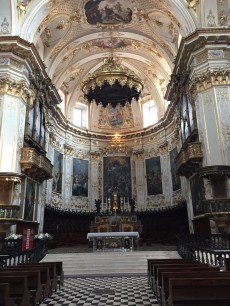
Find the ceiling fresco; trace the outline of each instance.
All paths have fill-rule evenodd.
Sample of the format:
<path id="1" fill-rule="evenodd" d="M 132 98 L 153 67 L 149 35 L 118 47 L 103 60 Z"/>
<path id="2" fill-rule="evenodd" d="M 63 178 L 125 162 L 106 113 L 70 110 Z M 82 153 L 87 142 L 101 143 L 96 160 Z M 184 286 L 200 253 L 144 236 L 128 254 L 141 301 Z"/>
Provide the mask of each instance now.
<path id="1" fill-rule="evenodd" d="M 196 17 L 193 11 L 188 10 L 188 1 L 178 0 L 173 1 L 167 0 L 81 0 L 42 0 L 38 1 L 32 0 L 20 1 L 19 8 L 24 3 L 19 10 L 23 32 L 21 36 L 34 43 L 47 68 L 47 71 L 55 86 L 66 94 L 67 99 L 66 116 L 68 117 L 77 100 L 85 103 L 81 89 L 81 83 L 103 65 L 105 59 L 112 56 L 116 61 L 131 71 L 144 82 L 144 90 L 141 98 L 149 97 L 154 100 L 159 112 L 159 117 L 163 116 L 166 110 L 164 98 L 166 87 L 171 75 L 180 39 L 195 29 Z M 113 121 L 109 118 L 110 126 Z"/>

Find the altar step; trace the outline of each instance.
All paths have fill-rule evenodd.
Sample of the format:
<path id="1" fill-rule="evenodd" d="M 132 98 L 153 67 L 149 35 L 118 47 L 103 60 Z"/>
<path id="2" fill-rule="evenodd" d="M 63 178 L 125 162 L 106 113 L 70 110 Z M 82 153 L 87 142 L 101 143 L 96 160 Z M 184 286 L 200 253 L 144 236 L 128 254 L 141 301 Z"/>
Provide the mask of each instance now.
<path id="1" fill-rule="evenodd" d="M 133 252 L 115 252 L 93 253 L 74 253 L 54 254 L 50 254 L 46 255 L 43 261 L 63 261 L 63 264 L 65 276 L 83 276 L 90 275 L 88 276 L 97 275 L 121 275 L 128 274 L 130 275 L 141 274 L 145 275 L 147 272 L 147 258 L 181 258 L 176 251 L 135 251 Z"/>

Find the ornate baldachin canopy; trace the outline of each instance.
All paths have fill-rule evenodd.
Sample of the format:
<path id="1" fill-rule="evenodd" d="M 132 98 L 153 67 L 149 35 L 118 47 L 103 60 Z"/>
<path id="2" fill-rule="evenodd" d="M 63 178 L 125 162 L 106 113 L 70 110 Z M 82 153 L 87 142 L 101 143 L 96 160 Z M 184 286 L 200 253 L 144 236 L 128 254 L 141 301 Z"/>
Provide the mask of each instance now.
<path id="1" fill-rule="evenodd" d="M 138 100 L 143 89 L 143 84 L 135 75 L 130 73 L 128 69 L 117 63 L 116 64 L 115 60 L 111 57 L 104 61 L 104 64 L 91 76 L 87 80 L 83 82 L 82 86 L 82 90 L 86 99 L 90 102 L 95 101 L 97 105 L 101 103 L 105 108 L 109 103 L 115 108 L 117 104 L 121 104 L 124 107 L 126 103 L 130 103 L 134 100 L 138 101 Z"/>

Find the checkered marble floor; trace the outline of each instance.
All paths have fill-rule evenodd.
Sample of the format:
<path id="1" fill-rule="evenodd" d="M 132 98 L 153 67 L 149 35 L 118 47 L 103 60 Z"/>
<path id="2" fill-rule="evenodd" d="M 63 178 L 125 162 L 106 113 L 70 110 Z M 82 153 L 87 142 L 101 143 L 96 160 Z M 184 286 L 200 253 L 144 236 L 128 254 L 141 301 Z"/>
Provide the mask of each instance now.
<path id="1" fill-rule="evenodd" d="M 159 305 L 156 300 L 150 288 L 147 283 L 147 276 L 116 276 L 112 277 L 108 276 L 103 277 L 74 277 L 65 278 L 64 287 L 40 305 L 42 306 L 49 305 L 61 306 L 59 305 L 72 306 L 78 305 L 85 306 L 107 306 L 111 305 L 118 306 L 146 306 Z"/>

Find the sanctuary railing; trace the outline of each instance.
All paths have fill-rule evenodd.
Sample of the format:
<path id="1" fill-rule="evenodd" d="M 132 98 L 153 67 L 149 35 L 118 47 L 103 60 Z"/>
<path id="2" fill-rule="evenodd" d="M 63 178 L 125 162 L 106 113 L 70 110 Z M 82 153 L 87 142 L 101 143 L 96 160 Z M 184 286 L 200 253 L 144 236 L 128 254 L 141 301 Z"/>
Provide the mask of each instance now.
<path id="1" fill-rule="evenodd" d="M 230 258 L 230 235 L 212 235 L 208 236 L 186 235 L 177 235 L 177 248 L 179 255 L 183 258 L 196 260 L 202 263 L 205 263 L 210 265 L 224 267 L 224 262 L 226 258 Z"/>
<path id="2" fill-rule="evenodd" d="M 21 250 L 21 245 L 22 241 L 21 240 L 15 241 L 11 241 L 3 242 L 2 247 L 0 251 L 0 268 L 2 268 L 8 266 L 14 266 L 20 264 L 34 262 L 38 262 L 43 259 L 48 252 L 47 249 L 47 240 L 45 239 L 35 239 L 34 242 L 34 247 L 31 249 L 24 251 Z"/>

